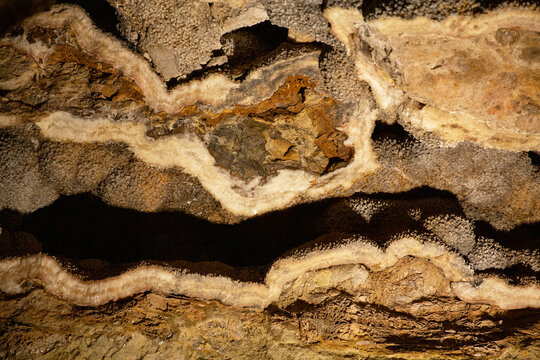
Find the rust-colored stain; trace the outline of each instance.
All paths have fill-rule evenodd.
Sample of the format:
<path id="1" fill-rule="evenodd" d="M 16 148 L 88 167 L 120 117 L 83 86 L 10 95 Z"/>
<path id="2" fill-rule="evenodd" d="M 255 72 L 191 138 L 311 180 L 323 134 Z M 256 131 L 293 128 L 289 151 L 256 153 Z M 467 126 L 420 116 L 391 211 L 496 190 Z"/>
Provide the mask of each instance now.
<path id="1" fill-rule="evenodd" d="M 204 113 L 203 118 L 207 125 L 215 126 L 231 115 L 256 118 L 270 123 L 274 122 L 274 117 L 278 115 L 291 117 L 291 123 L 296 115 L 302 111 L 306 113 L 312 121 L 317 140 L 317 144 L 326 157 L 338 159 L 345 162 L 350 161 L 354 154 L 354 148 L 343 145 L 348 136 L 335 128 L 335 108 L 338 102 L 332 98 L 326 97 L 314 104 L 306 104 L 304 100 L 303 91 L 315 88 L 317 83 L 308 77 L 301 75 L 290 75 L 285 82 L 270 98 L 255 105 L 247 106 L 236 106 L 216 114 L 210 113 Z M 193 109 L 189 109 L 188 113 L 192 113 Z"/>
<path id="2" fill-rule="evenodd" d="M 144 97 L 140 88 L 134 81 L 124 76 L 121 71 L 108 64 L 103 62 L 88 54 L 82 52 L 74 46 L 66 44 L 59 44 L 54 47 L 54 51 L 48 59 L 48 64 L 59 63 L 75 63 L 93 69 L 97 73 L 95 77 L 99 79 L 99 83 L 93 84 L 92 89 L 95 93 L 96 98 L 107 99 L 112 99 L 113 101 L 134 100 L 142 104 Z"/>
<path id="3" fill-rule="evenodd" d="M 153 128 L 146 135 L 152 137 L 166 136 L 174 133 L 183 132 L 183 124 L 174 129 L 168 129 L 166 124 L 175 118 L 190 117 L 196 117 L 206 127 L 214 127 L 229 117 L 249 117 L 272 125 L 278 115 L 282 121 L 290 122 L 292 125 L 301 123 L 303 127 L 309 129 L 307 135 L 299 133 L 299 137 L 306 136 L 314 137 L 317 145 L 328 159 L 334 162 L 348 163 L 354 154 L 354 148 L 343 145 L 348 136 L 343 132 L 336 129 L 335 125 L 336 107 L 337 103 L 335 99 L 318 94 L 306 100 L 306 90 L 314 94 L 317 81 L 307 76 L 293 74 L 273 93 L 271 97 L 255 105 L 243 106 L 237 105 L 214 114 L 211 110 L 202 110 L 199 104 L 188 105 L 178 113 L 172 114 L 161 112 L 156 113 L 150 110 L 146 111 L 148 122 Z M 133 100 L 144 106 L 144 96 L 139 86 L 131 79 L 123 75 L 121 71 L 82 51 L 74 45 L 66 44 L 59 44 L 54 47 L 54 51 L 48 59 L 48 64 L 61 63 L 75 63 L 81 66 L 91 69 L 91 81 L 90 88 L 95 99 L 119 102 L 127 100 Z M 287 145 L 285 139 L 272 139 L 273 143 L 268 144 L 268 148 L 274 149 L 276 158 L 286 160 L 299 161 L 299 156 L 294 144 Z"/>
<path id="4" fill-rule="evenodd" d="M 115 76 L 119 76 L 123 73 L 121 71 L 108 64 L 98 60 L 94 57 L 88 54 L 82 52 L 74 46 L 66 44 L 59 44 L 54 46 L 54 52 L 48 57 L 48 64 L 73 62 L 93 69 L 104 73 L 108 73 Z"/>
<path id="5" fill-rule="evenodd" d="M 270 98 L 255 105 L 245 106 L 236 106 L 231 109 L 228 109 L 216 114 L 208 112 L 203 114 L 203 118 L 208 125 L 214 126 L 218 124 L 230 115 L 253 117 L 259 118 L 269 122 L 273 122 L 273 117 L 277 114 L 295 114 L 301 111 L 304 107 L 301 90 L 305 88 L 311 88 L 315 87 L 316 83 L 305 76 L 299 75 L 290 75 L 285 82 Z"/>

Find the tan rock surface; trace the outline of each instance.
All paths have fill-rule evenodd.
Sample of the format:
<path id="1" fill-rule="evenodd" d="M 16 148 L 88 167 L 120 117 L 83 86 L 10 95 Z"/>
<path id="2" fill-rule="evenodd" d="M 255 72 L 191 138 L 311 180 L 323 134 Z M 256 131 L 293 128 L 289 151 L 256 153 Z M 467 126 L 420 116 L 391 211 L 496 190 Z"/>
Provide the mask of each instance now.
<path id="1" fill-rule="evenodd" d="M 540 140 L 539 13 L 535 4 L 493 4 L 483 1 L 414 0 L 385 2 L 332 0 L 106 1 L 77 1 L 82 7 L 36 0 L 24 11 L 10 1 L 0 4 L 0 14 L 21 11 L 0 26 L 0 358 L 13 359 L 517 359 L 540 359 L 540 257 L 538 241 L 540 214 Z"/>

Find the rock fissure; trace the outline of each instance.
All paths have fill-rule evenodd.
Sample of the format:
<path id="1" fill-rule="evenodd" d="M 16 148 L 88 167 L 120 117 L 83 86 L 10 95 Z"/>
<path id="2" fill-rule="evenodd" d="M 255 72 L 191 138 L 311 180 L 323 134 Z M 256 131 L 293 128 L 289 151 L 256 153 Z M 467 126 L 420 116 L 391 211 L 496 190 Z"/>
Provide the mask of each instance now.
<path id="1" fill-rule="evenodd" d="M 538 7 L 525 2 L 446 1 L 240 0 L 143 2 L 131 0 L 70 1 L 24 0 L 20 7 L 9 1 L 0 4 L 0 201 L 0 359 L 104 358 L 305 359 L 369 358 L 446 359 L 536 359 L 540 357 L 540 253 L 538 248 L 540 211 L 538 53 L 540 36 Z"/>

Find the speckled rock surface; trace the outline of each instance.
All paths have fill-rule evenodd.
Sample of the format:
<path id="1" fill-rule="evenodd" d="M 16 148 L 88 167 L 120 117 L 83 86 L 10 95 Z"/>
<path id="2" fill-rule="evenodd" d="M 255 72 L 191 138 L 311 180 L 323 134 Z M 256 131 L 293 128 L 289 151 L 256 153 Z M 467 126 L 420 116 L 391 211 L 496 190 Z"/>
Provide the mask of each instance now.
<path id="1" fill-rule="evenodd" d="M 0 27 L 0 359 L 340 359 L 536 359 L 540 357 L 539 223 L 540 219 L 540 85 L 537 56 L 540 48 L 540 15 L 535 4 L 525 2 L 447 1 L 242 0 L 145 2 L 124 0 L 61 2 L 35 0 L 23 11 L 10 1 L 0 4 L 0 14 L 11 14 Z"/>
<path id="2" fill-rule="evenodd" d="M 404 357 L 410 359 L 467 359 L 472 357 L 495 359 L 536 359 L 540 353 L 540 345 L 535 334 L 538 330 L 538 324 L 526 330 L 507 332 L 496 321 L 508 322 L 517 327 L 530 322 L 526 317 L 538 315 L 529 313 L 502 314 L 481 306 L 452 306 L 451 327 L 442 328 L 438 325 L 437 312 L 441 318 L 449 313 L 449 303 L 424 302 L 416 306 L 416 316 L 379 307 L 368 307 L 347 298 L 340 298 L 315 306 L 305 305 L 285 311 L 260 312 L 229 307 L 216 302 L 167 297 L 157 294 L 138 296 L 128 301 L 95 308 L 78 308 L 41 291 L 35 291 L 18 300 L 1 300 L 0 321 L 2 328 L 0 352 L 4 358 L 29 359 L 39 358 L 46 359 L 72 358 L 87 359 L 130 359 L 135 357 L 141 359 L 188 358 L 221 359 L 229 358 L 242 359 L 322 359 L 351 358 L 356 359 Z M 412 329 L 417 329 L 414 337 L 410 337 Z M 425 315 L 427 307 L 433 314 Z"/>

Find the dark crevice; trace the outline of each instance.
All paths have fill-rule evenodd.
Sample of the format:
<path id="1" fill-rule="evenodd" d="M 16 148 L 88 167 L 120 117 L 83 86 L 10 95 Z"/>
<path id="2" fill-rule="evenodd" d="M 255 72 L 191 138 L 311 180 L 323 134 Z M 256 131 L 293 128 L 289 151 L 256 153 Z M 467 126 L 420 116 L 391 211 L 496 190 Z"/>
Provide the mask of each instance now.
<path id="1" fill-rule="evenodd" d="M 37 13 L 48 10 L 56 1 L 54 0 L 43 0 L 39 1 L 33 0 L 2 0 L 0 3 L 0 37 L 2 37 L 6 32 L 11 31 L 11 35 L 15 36 L 21 31 L 20 24 L 24 19 Z"/>
<path id="2" fill-rule="evenodd" d="M 118 14 L 115 8 L 110 5 L 106 0 L 62 0 L 57 2 L 60 4 L 70 4 L 77 5 L 84 9 L 89 15 L 95 25 L 101 30 L 109 33 L 122 40 L 126 43 L 129 43 L 117 28 L 118 22 L 119 24 Z"/>
<path id="3" fill-rule="evenodd" d="M 384 247 L 402 233 L 424 234 L 432 238 L 423 226 L 425 218 L 445 214 L 465 216 L 456 198 L 450 193 L 423 187 L 405 193 L 357 195 L 345 199 L 337 198 L 306 204 L 256 217 L 235 225 L 216 224 L 178 212 L 146 213 L 110 206 L 95 196 L 88 194 L 61 197 L 53 204 L 26 215 L 8 210 L 0 211 L 0 258 L 43 252 L 53 255 L 82 269 L 87 269 L 89 277 L 103 277 L 116 274 L 141 262 L 164 263 L 177 268 L 186 268 L 198 273 L 217 273 L 240 279 L 261 280 L 269 265 L 282 256 L 305 250 L 330 246 L 361 236 Z M 522 225 L 509 232 L 496 231 L 489 224 L 480 222 L 475 231 L 477 236 L 488 237 L 511 249 L 534 249 L 538 247 L 539 224 Z M 367 222 L 354 206 L 359 202 L 372 200 L 386 204 Z M 502 270 L 509 277 L 532 276 L 530 271 L 518 271 Z M 414 219 L 410 216 L 409 209 L 421 209 L 421 217 Z M 92 275 L 92 268 L 99 269 L 98 273 Z M 100 259 L 90 261 L 84 259 Z"/>
<path id="4" fill-rule="evenodd" d="M 98 198 L 89 194 L 71 196 L 62 197 L 53 204 L 28 215 L 22 215 L 12 211 L 3 210 L 0 214 L 3 228 L 10 231 L 20 231 L 31 234 L 40 241 L 45 252 L 73 259 L 98 258 L 114 263 L 134 262 L 152 259 L 170 261 L 176 260 L 203 261 L 219 261 L 235 266 L 265 265 L 281 254 L 286 246 L 294 246 L 317 237 L 320 232 L 305 221 L 319 214 L 326 203 L 302 206 L 282 213 L 274 213 L 246 221 L 238 225 L 227 225 L 215 224 L 178 212 L 145 213 L 111 206 L 104 203 Z"/>
<path id="5" fill-rule="evenodd" d="M 437 189 L 426 186 L 421 186 L 405 192 L 395 193 L 379 193 L 368 195 L 367 196 L 374 199 L 389 200 L 408 200 L 412 201 L 416 200 L 421 201 L 431 199 L 447 200 L 449 207 L 445 208 L 444 211 L 455 214 L 463 214 L 459 203 L 455 202 L 455 195 L 447 191 Z M 442 209 L 436 206 L 431 208 L 432 211 L 438 209 L 434 212 L 440 212 Z M 432 205 L 442 205 L 441 203 Z"/>
<path id="6" fill-rule="evenodd" d="M 220 65 L 205 65 L 200 69 L 193 71 L 184 77 L 172 78 L 166 82 L 167 88 L 170 90 L 179 85 L 204 78 L 212 72 L 224 72 L 230 74 L 235 80 L 240 81 L 244 80 L 250 68 L 250 64 L 254 62 L 259 58 L 275 50 L 283 43 L 288 43 L 288 29 L 271 24 L 269 20 L 254 25 L 241 28 L 225 34 L 221 37 L 222 49 L 214 50 L 212 54 L 212 59 L 223 55 L 227 55 L 227 63 Z"/>
<path id="7" fill-rule="evenodd" d="M 212 73 L 221 71 L 221 67 L 214 67 L 210 68 L 203 66 L 201 69 L 195 70 L 189 73 L 186 77 L 182 78 L 181 77 L 177 78 L 172 78 L 166 81 L 166 86 L 169 91 L 175 88 L 176 86 L 189 83 L 197 80 L 201 80 L 207 77 Z"/>
<path id="8" fill-rule="evenodd" d="M 416 139 L 408 132 L 403 128 L 403 126 L 396 122 L 392 124 L 388 124 L 382 121 L 375 121 L 375 127 L 372 133 L 371 138 L 375 143 L 384 139 L 390 139 L 395 140 L 401 142 L 405 142 L 416 141 Z"/>
<path id="9" fill-rule="evenodd" d="M 127 262 L 148 259 L 166 260 L 221 261 L 234 266 L 266 265 L 286 251 L 328 234 L 363 234 L 382 245 L 394 234 L 409 230 L 423 231 L 421 225 L 407 216 L 407 209 L 417 203 L 422 208 L 425 216 L 440 213 L 442 208 L 446 212 L 462 214 L 459 205 L 452 194 L 427 188 L 419 188 L 407 193 L 395 194 L 372 194 L 361 198 L 388 200 L 394 205 L 375 214 L 369 224 L 342 199 L 332 199 L 296 206 L 292 208 L 259 216 L 235 225 L 216 224 L 178 212 L 146 213 L 107 205 L 95 196 L 88 194 L 61 197 L 53 204 L 25 216 L 9 210 L 0 211 L 2 227 L 10 231 L 22 231 L 34 235 L 43 245 L 44 251 L 72 258 L 100 258 L 112 262 Z M 382 225 L 389 219 L 393 220 L 391 227 Z"/>
<path id="10" fill-rule="evenodd" d="M 477 274 L 484 276 L 494 275 L 501 278 L 507 280 L 510 284 L 515 285 L 522 285 L 528 283 L 530 279 L 540 279 L 540 271 L 535 271 L 528 266 L 520 264 L 516 264 L 503 269 L 489 269 L 477 271 Z M 509 272 L 513 276 L 508 276 Z"/>
<path id="11" fill-rule="evenodd" d="M 540 238 L 540 223 L 524 224 L 517 226 L 509 231 L 500 231 L 496 230 L 488 223 L 484 221 L 475 221 L 475 233 L 477 237 L 481 237 L 495 239 L 502 246 L 511 250 L 538 249 L 540 244 L 539 242 Z"/>
<path id="12" fill-rule="evenodd" d="M 339 157 L 330 157 L 328 163 L 326 167 L 320 175 L 324 175 L 334 171 L 340 168 L 345 167 L 348 163 L 348 161 L 346 161 Z"/>
<path id="13" fill-rule="evenodd" d="M 283 27 L 278 26 L 271 24 L 269 20 L 248 27 L 244 27 L 225 34 L 220 38 L 223 46 L 232 45 L 231 51 L 228 55 L 229 65 L 236 66 L 250 62 L 259 57 L 271 52 L 279 47 L 283 43 L 288 41 L 288 29 Z"/>
<path id="14" fill-rule="evenodd" d="M 530 151 L 527 154 L 531 161 L 532 165 L 537 166 L 535 167 L 540 167 L 540 155 L 538 152 Z"/>

